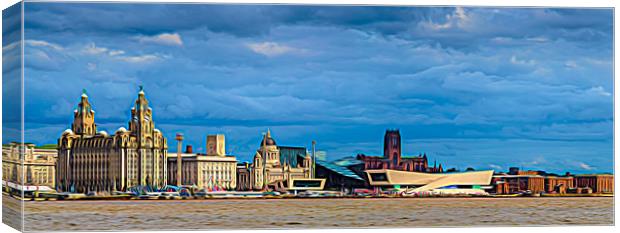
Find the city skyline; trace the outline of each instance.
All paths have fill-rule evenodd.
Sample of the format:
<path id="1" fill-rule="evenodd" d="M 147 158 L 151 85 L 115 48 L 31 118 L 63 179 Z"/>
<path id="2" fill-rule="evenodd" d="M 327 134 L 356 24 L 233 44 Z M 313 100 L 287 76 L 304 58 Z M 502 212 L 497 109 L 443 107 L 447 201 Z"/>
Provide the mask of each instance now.
<path id="1" fill-rule="evenodd" d="M 207 134 L 225 134 L 230 153 L 249 161 L 268 127 L 279 145 L 310 147 L 311 140 L 317 140 L 317 149 L 326 151 L 330 160 L 358 154 L 382 155 L 382 136 L 386 128 L 399 128 L 403 137 L 403 155 L 428 154 L 430 161 L 439 160 L 446 167 L 506 170 L 511 166 L 559 172 L 595 173 L 613 171 L 613 122 L 612 9 L 534 9 L 475 7 L 348 7 L 211 5 L 60 4 L 28 3 L 25 31 L 29 39 L 25 41 L 26 101 L 26 140 L 38 144 L 54 144 L 59 134 L 70 127 L 71 117 L 83 88 L 87 89 L 101 129 L 111 133 L 127 124 L 130 107 L 140 84 L 144 86 L 154 111 L 154 117 L 173 151 L 175 133 L 184 133 L 187 143 L 202 153 Z M 166 13 L 150 17 L 150 11 Z"/>

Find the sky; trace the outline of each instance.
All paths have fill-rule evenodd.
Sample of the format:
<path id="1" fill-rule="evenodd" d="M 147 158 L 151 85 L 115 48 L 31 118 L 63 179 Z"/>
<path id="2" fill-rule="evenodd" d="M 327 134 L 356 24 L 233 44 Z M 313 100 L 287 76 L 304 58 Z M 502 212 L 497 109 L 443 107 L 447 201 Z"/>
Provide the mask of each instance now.
<path id="1" fill-rule="evenodd" d="M 60 134 L 70 126 L 82 89 L 86 89 L 94 109 L 99 129 L 112 133 L 120 127 L 126 127 L 139 88 L 142 84 L 153 111 L 156 125 L 168 138 L 171 151 L 175 150 L 174 134 L 181 132 L 196 151 L 204 152 L 206 134 L 226 134 L 227 152 L 249 161 L 260 145 L 261 133 L 269 129 L 278 145 L 310 147 L 312 139 L 317 141 L 317 149 L 326 151 L 329 161 L 358 154 L 382 155 L 384 131 L 393 128 L 400 129 L 404 156 L 426 153 L 431 162 L 436 161 L 445 167 L 505 170 L 512 166 L 554 172 L 592 173 L 613 171 L 613 9 L 540 8 L 319 6 L 271 5 L 230 5 L 25 3 L 25 140 L 39 144 L 55 143 Z"/>

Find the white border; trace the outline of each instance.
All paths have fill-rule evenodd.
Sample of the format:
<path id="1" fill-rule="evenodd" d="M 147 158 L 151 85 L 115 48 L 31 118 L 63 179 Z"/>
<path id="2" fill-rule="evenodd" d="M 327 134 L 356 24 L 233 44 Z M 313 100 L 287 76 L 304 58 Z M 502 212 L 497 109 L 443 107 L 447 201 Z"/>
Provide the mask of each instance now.
<path id="1" fill-rule="evenodd" d="M 407 5 L 452 6 L 456 5 L 465 6 L 535 6 L 578 7 L 615 7 L 614 1 L 604 0 L 523 0 L 519 1 L 507 0 L 421 0 L 333 0 L 235 0 L 217 0 L 213 1 L 203 0 L 59 0 L 55 1 L 49 0 L 24 0 L 27 2 L 138 2 L 165 2 L 188 3 L 260 3 L 267 4 L 271 3 L 284 4 L 313 4 L 342 5 Z M 19 2 L 16 0 L 11 0 L 8 2 Z"/>

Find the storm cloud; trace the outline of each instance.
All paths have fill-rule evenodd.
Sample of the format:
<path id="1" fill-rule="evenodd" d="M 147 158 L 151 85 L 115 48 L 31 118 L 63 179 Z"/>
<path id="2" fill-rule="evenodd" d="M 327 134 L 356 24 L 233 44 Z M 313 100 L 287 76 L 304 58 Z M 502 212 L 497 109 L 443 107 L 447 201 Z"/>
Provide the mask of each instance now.
<path id="1" fill-rule="evenodd" d="M 28 138 L 39 144 L 54 143 L 59 134 L 70 125 L 72 114 L 83 88 L 87 89 L 101 129 L 110 132 L 126 124 L 139 85 L 143 85 L 153 108 L 156 124 L 170 140 L 178 132 L 186 133 L 189 144 L 203 151 L 206 134 L 226 133 L 229 152 L 246 161 L 259 145 L 261 133 L 269 127 L 279 144 L 308 146 L 313 139 L 331 160 L 360 153 L 381 155 L 383 131 L 387 128 L 400 128 L 408 155 L 423 153 L 449 167 L 505 168 L 515 166 L 560 172 L 566 170 L 577 172 L 612 171 L 613 119 L 612 9 L 451 7 L 302 6 L 288 5 L 130 4 L 93 3 L 83 4 L 52 3 L 27 3 L 25 23 L 26 126 Z"/>

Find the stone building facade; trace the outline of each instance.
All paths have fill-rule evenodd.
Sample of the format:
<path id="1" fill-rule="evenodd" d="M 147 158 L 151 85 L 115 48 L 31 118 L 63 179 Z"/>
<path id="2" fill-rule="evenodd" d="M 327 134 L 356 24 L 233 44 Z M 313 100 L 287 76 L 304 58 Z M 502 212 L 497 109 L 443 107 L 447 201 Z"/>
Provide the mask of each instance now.
<path id="1" fill-rule="evenodd" d="M 30 186 L 47 186 L 51 188 L 55 188 L 55 169 L 57 150 L 55 149 L 46 149 L 36 148 L 34 144 L 9 143 L 11 144 L 2 146 L 2 180 L 5 182 L 9 182 L 17 185 Z M 22 151 L 24 156 L 22 160 L 20 155 Z"/>
<path id="2" fill-rule="evenodd" d="M 281 157 L 280 150 L 276 144 L 276 141 L 272 138 L 269 129 L 264 136 L 260 146 L 255 155 L 251 167 L 252 190 L 261 190 L 273 187 L 275 188 L 282 187 L 283 183 L 297 178 L 311 178 L 312 160 L 309 154 L 306 154 L 301 163 L 297 163 L 296 165 L 292 165 L 290 161 L 282 160 Z"/>
<path id="3" fill-rule="evenodd" d="M 167 183 L 167 141 L 162 132 L 155 128 L 152 110 L 143 90 L 141 88 L 134 106 L 131 110 L 131 118 L 128 123 L 129 130 L 121 126 L 112 136 L 104 131 L 97 131 L 97 125 L 95 121 L 95 112 L 88 100 L 88 95 L 84 92 L 74 114 L 74 119 L 71 128 L 64 131 L 58 140 L 58 159 L 56 169 L 56 190 L 66 192 L 103 192 L 124 191 L 132 187 L 148 187 L 154 189 L 163 188 Z"/>
<path id="4" fill-rule="evenodd" d="M 237 187 L 237 161 L 235 157 L 230 155 L 225 155 L 225 139 L 224 135 L 207 135 L 207 154 L 193 153 L 192 146 L 187 146 L 185 153 L 182 153 L 181 170 L 181 184 L 184 186 L 196 186 L 200 189 L 211 190 L 235 190 Z M 168 159 L 168 176 L 170 180 L 176 180 L 177 174 L 177 157 L 171 155 Z"/>
<path id="5" fill-rule="evenodd" d="M 246 162 L 242 162 L 237 164 L 237 186 L 236 190 L 241 191 L 243 191 L 252 190 L 253 184 L 252 185 L 252 180 L 251 163 Z"/>

